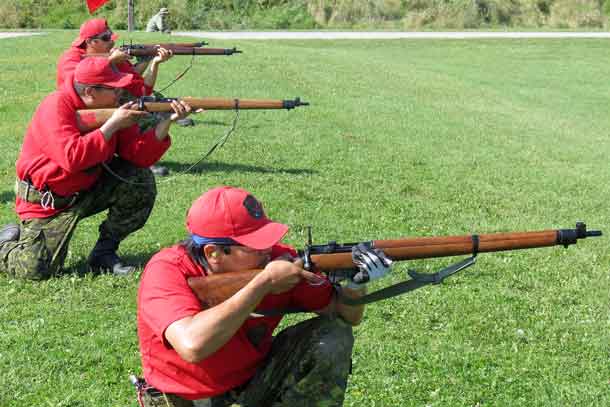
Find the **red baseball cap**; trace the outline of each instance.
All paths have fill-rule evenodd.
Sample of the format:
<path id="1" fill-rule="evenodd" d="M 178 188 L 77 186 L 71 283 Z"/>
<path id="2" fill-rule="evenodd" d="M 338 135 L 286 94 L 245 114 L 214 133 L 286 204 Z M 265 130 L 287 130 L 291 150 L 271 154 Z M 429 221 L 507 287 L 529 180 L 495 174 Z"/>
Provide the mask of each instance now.
<path id="1" fill-rule="evenodd" d="M 107 31 L 111 31 L 105 19 L 97 18 L 88 20 L 81 25 L 79 35 L 72 43 L 72 46 L 79 47 L 88 39 L 94 37 L 103 33 Z M 113 33 L 110 38 L 114 41 L 118 38 L 117 34 Z"/>
<path id="2" fill-rule="evenodd" d="M 272 221 L 266 216 L 260 203 L 252 194 L 245 190 L 232 187 L 224 186 L 211 189 L 198 198 L 192 205 L 187 214 L 186 227 L 192 234 L 207 238 L 229 238 L 240 244 L 256 250 L 263 250 L 271 247 L 280 241 L 288 231 L 288 226 Z"/>
<path id="3" fill-rule="evenodd" d="M 130 85 L 134 79 L 134 75 L 120 72 L 115 68 L 107 58 L 103 57 L 92 57 L 83 59 L 77 66 L 75 70 L 74 79 L 77 82 L 87 85 L 103 85 L 115 88 L 123 88 Z"/>

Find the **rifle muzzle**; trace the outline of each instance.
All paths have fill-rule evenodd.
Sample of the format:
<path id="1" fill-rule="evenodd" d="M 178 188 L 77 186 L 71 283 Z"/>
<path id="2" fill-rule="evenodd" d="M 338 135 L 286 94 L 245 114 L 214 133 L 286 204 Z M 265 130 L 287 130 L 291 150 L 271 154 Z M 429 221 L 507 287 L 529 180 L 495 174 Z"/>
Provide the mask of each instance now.
<path id="1" fill-rule="evenodd" d="M 283 100 L 283 108 L 289 110 L 296 108 L 294 107 L 305 106 L 309 106 L 309 104 L 310 103 L 301 101 L 299 97 L 297 97 L 293 100 Z"/>
<path id="2" fill-rule="evenodd" d="M 587 231 L 585 222 L 577 222 L 575 229 L 561 229 L 557 231 L 557 243 L 566 247 L 572 244 L 576 244 L 578 239 L 583 239 L 589 237 L 597 237 L 602 236 L 602 231 L 596 230 Z"/>

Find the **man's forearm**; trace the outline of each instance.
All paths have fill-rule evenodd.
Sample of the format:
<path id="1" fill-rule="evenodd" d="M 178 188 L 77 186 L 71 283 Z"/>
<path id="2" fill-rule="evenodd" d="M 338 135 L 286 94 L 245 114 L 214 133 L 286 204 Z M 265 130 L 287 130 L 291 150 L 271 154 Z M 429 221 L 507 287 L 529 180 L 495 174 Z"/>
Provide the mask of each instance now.
<path id="1" fill-rule="evenodd" d="M 149 68 L 144 77 L 144 84 L 149 87 L 154 88 L 156 81 L 158 73 L 159 63 L 153 60 L 150 64 L 148 68 Z"/>
<path id="2" fill-rule="evenodd" d="M 334 298 L 335 304 L 335 310 L 338 315 L 348 323 L 354 326 L 358 325 L 362 319 L 364 311 L 364 305 L 360 305 L 352 306 L 342 303 L 340 297 Z M 366 288 L 358 289 L 358 290 L 343 287 L 337 296 L 344 296 L 348 298 L 360 298 L 366 294 Z"/>
<path id="3" fill-rule="evenodd" d="M 168 340 L 178 352 L 182 358 L 192 363 L 197 363 L 214 353 L 231 339 L 260 302 L 269 292 L 268 283 L 264 276 L 259 275 L 243 288 L 227 300 L 220 304 L 197 314 L 190 320 L 184 332 L 172 332 L 172 326 L 169 327 L 166 336 Z M 178 333 L 179 338 L 173 336 Z"/>
<path id="4" fill-rule="evenodd" d="M 150 61 L 150 59 L 135 64 L 134 69 L 139 75 L 143 75 L 144 71 L 145 72 L 149 65 Z"/>
<path id="5" fill-rule="evenodd" d="M 161 121 L 156 125 L 155 130 L 155 136 L 158 141 L 162 141 L 166 138 L 169 133 L 169 130 L 171 123 L 170 117 L 166 119 Z"/>

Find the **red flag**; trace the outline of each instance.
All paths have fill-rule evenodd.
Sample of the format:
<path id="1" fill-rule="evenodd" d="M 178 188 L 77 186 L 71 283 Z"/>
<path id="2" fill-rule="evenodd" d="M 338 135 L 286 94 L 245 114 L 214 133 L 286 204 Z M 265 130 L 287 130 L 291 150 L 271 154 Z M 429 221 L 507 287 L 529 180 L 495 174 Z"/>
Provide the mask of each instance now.
<path id="1" fill-rule="evenodd" d="M 93 14 L 94 12 L 95 11 L 107 2 L 110 0 L 86 0 L 87 4 L 90 14 Z"/>

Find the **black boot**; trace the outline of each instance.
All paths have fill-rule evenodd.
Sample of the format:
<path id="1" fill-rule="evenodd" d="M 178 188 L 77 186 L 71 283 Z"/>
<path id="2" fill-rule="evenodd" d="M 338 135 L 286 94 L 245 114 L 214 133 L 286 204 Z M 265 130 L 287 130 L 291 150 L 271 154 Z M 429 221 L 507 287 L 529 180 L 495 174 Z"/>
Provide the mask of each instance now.
<path id="1" fill-rule="evenodd" d="M 167 167 L 159 165 L 153 165 L 149 167 L 150 169 L 156 177 L 161 177 L 169 175 L 169 170 Z"/>
<path id="2" fill-rule="evenodd" d="M 176 121 L 176 124 L 183 127 L 195 126 L 195 123 L 193 119 L 187 117 L 187 118 L 180 119 Z"/>
<path id="3" fill-rule="evenodd" d="M 111 239 L 103 239 L 99 238 L 88 259 L 88 263 L 91 271 L 95 273 L 107 273 L 111 272 L 115 275 L 120 276 L 128 275 L 134 272 L 135 268 L 134 266 L 124 265 L 116 252 L 119 242 Z"/>
<path id="4" fill-rule="evenodd" d="M 20 230 L 19 225 L 15 224 L 8 224 L 3 227 L 0 231 L 0 246 L 7 242 L 11 241 L 15 241 L 19 240 L 20 234 Z"/>

